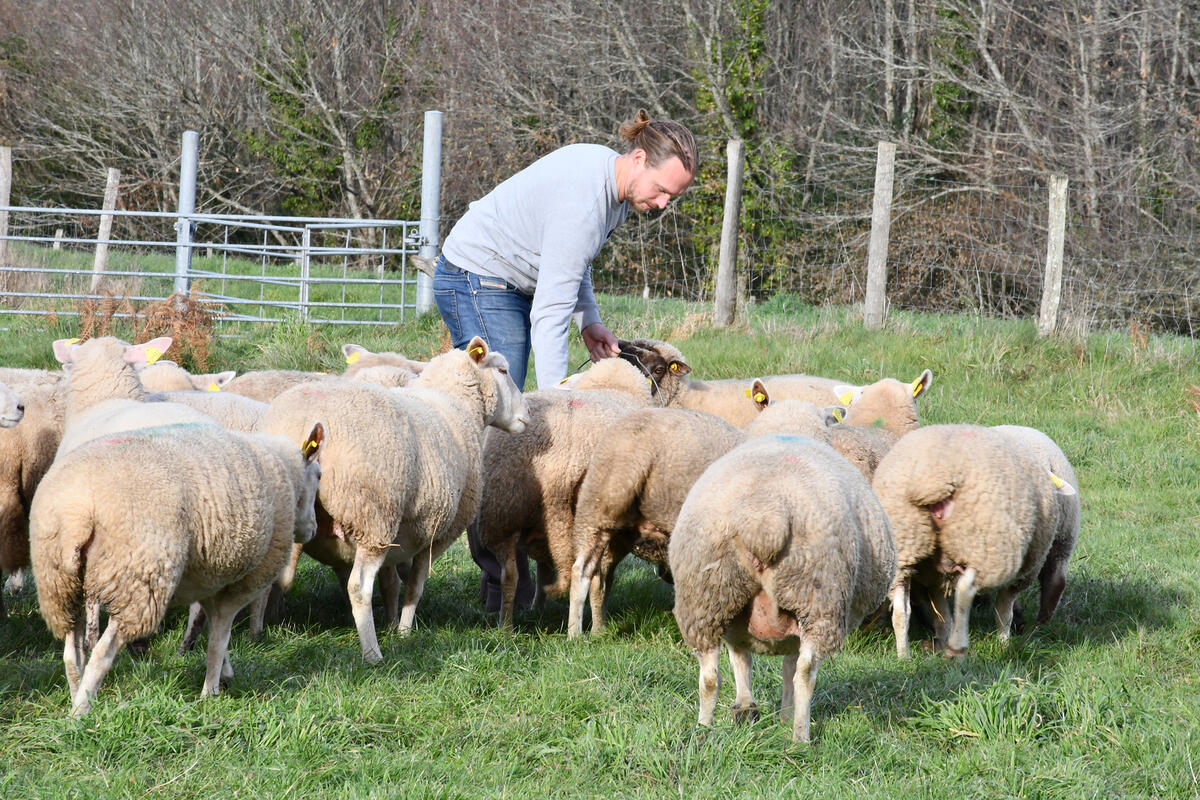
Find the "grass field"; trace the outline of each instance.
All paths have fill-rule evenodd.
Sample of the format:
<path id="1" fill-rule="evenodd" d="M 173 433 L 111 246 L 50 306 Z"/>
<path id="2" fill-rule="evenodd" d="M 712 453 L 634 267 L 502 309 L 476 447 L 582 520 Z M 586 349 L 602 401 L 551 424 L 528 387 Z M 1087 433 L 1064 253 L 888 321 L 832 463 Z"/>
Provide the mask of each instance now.
<path id="1" fill-rule="evenodd" d="M 516 633 L 496 631 L 478 607 L 478 573 L 461 541 L 435 564 L 412 636 L 382 633 L 383 664 L 364 667 L 349 612 L 330 572 L 306 560 L 282 620 L 252 643 L 236 628 L 230 649 L 236 678 L 223 695 L 202 701 L 203 654 L 176 655 L 185 616 L 173 611 L 146 656 L 119 658 L 85 721 L 71 720 L 59 644 L 46 632 L 32 592 L 9 599 L 10 617 L 0 623 L 0 797 L 410 797 L 662 797 L 1179 798 L 1200 796 L 1200 540 L 1196 536 L 1200 422 L 1190 389 L 1200 383 L 1194 342 L 1121 331 L 1083 339 L 1037 339 L 1033 324 L 958 316 L 894 315 L 881 331 L 865 331 L 848 309 L 812 309 L 783 296 L 751 308 L 749 322 L 721 332 L 707 326 L 704 307 L 675 301 L 602 296 L 607 322 L 619 335 L 667 338 L 682 348 L 700 378 L 802 371 L 864 384 L 886 374 L 908 380 L 930 367 L 935 382 L 920 404 L 923 422 L 1015 423 L 1038 427 L 1055 438 L 1076 466 L 1084 523 L 1056 619 L 1000 645 L 989 610 L 976 610 L 968 658 L 957 664 L 915 648 L 912 661 L 897 661 L 890 631 L 858 631 L 820 671 L 813 706 L 813 744 L 792 745 L 789 725 L 768 714 L 749 727 L 731 723 L 732 679 L 726 664 L 715 726 L 697 728 L 697 668 L 671 617 L 671 591 L 645 565 L 628 561 L 619 572 L 608 634 L 567 642 L 565 603 L 551 600 L 541 612 L 518 613 Z M 295 323 L 241 331 L 216 343 L 212 368 L 294 367 L 340 369 L 342 341 L 426 357 L 445 345 L 436 315 L 396 329 L 336 329 Z M 61 329 L 0 331 L 5 364 L 47 366 L 48 339 L 71 333 Z M 755 698 L 766 713 L 780 702 L 780 660 L 763 657 L 754 661 Z M 1036 592 L 1023 596 L 1025 608 L 1036 608 Z M 585 358 L 576 342 L 571 364 Z"/>

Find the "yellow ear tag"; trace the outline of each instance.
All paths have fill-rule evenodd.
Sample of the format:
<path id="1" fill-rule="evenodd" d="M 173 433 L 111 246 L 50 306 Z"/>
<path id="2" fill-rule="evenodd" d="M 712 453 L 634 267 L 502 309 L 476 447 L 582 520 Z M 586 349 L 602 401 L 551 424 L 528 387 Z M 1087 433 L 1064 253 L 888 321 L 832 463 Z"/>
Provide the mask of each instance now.
<path id="1" fill-rule="evenodd" d="M 318 445 L 316 442 L 310 439 L 305 444 L 302 451 L 303 455 L 308 456 L 309 454 L 317 449 Z"/>
<path id="2" fill-rule="evenodd" d="M 207 391 L 214 392 L 221 391 L 220 386 L 215 382 L 211 382 L 207 387 Z"/>
<path id="3" fill-rule="evenodd" d="M 832 413 L 832 415 L 836 421 L 836 422 L 841 423 L 844 418 L 844 414 L 840 408 L 835 408 Z"/>
<path id="4" fill-rule="evenodd" d="M 678 362 L 672 362 L 670 366 L 670 370 L 673 372 L 678 372 L 679 370 L 679 366 Z"/>
<path id="5" fill-rule="evenodd" d="M 764 393 L 759 392 L 755 394 L 753 398 L 756 403 L 763 403 L 767 399 Z"/>
<path id="6" fill-rule="evenodd" d="M 922 382 L 920 377 L 914 380 L 912 384 L 911 383 L 913 396 L 915 398 L 921 393 Z"/>
<path id="7" fill-rule="evenodd" d="M 646 379 L 649 385 L 653 386 L 654 382 L 652 378 L 648 376 L 647 375 Z"/>
<path id="8" fill-rule="evenodd" d="M 744 391 L 747 398 L 751 398 L 751 389 L 747 387 Z"/>
<path id="9" fill-rule="evenodd" d="M 78 344 L 82 341 L 78 338 L 71 338 L 66 341 L 67 346 Z"/>
<path id="10" fill-rule="evenodd" d="M 853 392 L 846 392 L 838 398 L 840 403 L 847 405 L 851 405 L 853 398 Z"/>
<path id="11" fill-rule="evenodd" d="M 150 347 L 145 349 L 146 361 L 147 364 L 153 364 L 162 357 L 163 351 L 157 349 L 157 348 Z"/>
<path id="12" fill-rule="evenodd" d="M 350 354 L 346 359 L 346 364 L 351 365 L 356 364 L 359 359 L 360 361 L 361 354 L 358 350 Z"/>
<path id="13" fill-rule="evenodd" d="M 482 355 L 485 350 L 481 347 L 476 347 L 471 349 L 469 352 L 470 355 Z"/>
<path id="14" fill-rule="evenodd" d="M 1065 481 L 1060 478 L 1052 473 L 1049 473 L 1051 480 L 1053 484 L 1056 489 L 1061 489 L 1065 485 Z"/>

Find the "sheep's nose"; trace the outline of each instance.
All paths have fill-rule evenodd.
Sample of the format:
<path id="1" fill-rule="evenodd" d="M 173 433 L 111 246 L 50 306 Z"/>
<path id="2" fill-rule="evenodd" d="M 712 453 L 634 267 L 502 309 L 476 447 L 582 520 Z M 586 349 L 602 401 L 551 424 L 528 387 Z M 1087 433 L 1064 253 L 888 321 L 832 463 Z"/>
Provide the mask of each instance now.
<path id="1" fill-rule="evenodd" d="M 25 406 L 21 403 L 18 403 L 16 407 L 16 408 L 18 412 L 23 414 L 25 410 Z"/>

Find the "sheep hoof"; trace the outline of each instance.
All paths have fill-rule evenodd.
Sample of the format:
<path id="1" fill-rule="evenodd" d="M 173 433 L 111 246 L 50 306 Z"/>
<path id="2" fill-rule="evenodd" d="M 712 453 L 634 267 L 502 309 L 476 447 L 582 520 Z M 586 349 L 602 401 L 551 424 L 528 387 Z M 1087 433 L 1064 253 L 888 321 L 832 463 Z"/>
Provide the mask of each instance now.
<path id="1" fill-rule="evenodd" d="M 751 724 L 760 720 L 760 712 L 758 706 L 752 702 L 747 705 L 737 705 L 733 706 L 731 711 L 734 722 L 738 724 Z"/>
<path id="2" fill-rule="evenodd" d="M 363 659 L 368 664 L 376 664 L 382 661 L 382 653 L 377 649 L 366 652 L 363 653 Z"/>
<path id="3" fill-rule="evenodd" d="M 944 657 L 947 659 L 952 659 L 956 661 L 963 661 L 967 650 L 953 647 L 947 646 L 944 653 Z"/>

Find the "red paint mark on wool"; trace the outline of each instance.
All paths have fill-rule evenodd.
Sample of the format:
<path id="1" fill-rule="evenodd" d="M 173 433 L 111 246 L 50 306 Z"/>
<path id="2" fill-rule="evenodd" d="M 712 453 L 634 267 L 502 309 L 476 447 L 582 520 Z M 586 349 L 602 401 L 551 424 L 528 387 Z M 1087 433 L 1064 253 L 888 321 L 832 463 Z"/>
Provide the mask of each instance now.
<path id="1" fill-rule="evenodd" d="M 575 399 L 573 399 L 568 402 L 568 407 L 575 408 L 584 407 L 588 405 L 587 401 Z"/>

